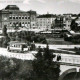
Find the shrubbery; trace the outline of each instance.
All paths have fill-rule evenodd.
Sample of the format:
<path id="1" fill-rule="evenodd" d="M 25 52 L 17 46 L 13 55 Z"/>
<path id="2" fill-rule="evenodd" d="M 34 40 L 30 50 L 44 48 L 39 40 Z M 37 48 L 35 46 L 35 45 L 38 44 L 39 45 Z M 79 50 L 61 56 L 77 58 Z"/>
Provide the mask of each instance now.
<path id="1" fill-rule="evenodd" d="M 24 60 L 13 58 L 9 58 L 1 56 L 0 57 L 0 80 L 51 80 L 55 79 L 53 80 L 58 80 L 60 71 L 60 64 L 57 63 L 59 62 L 55 62 L 61 60 L 61 57 L 59 56 L 58 55 L 56 61 L 52 61 L 54 60 L 52 59 L 56 57 L 56 55 L 52 53 L 49 49 L 48 44 L 47 47 L 43 49 L 39 47 L 38 52 L 38 53 L 34 55 L 35 57 L 36 58 L 32 61 L 30 60 Z"/>
<path id="2" fill-rule="evenodd" d="M 65 41 L 69 41 L 76 44 L 79 43 L 80 43 L 80 35 L 74 35 L 76 36 L 73 35 L 69 37 L 66 35 L 64 35 L 64 39 Z"/>
<path id="3" fill-rule="evenodd" d="M 19 32 L 9 33 L 8 34 L 10 38 L 10 40 L 16 41 L 14 40 L 21 41 L 26 41 L 33 42 L 33 41 L 37 43 L 46 43 L 47 42 L 45 37 L 40 35 L 41 34 L 35 34 L 34 32 L 28 31 L 23 31 Z"/>
<path id="4" fill-rule="evenodd" d="M 4 37 L 0 38 L 0 47 L 5 47 L 6 48 L 8 44 L 8 43 L 10 40 L 10 39 L 7 33 L 7 29 L 5 25 L 3 28 L 3 32 L 2 36 Z"/>
<path id="5" fill-rule="evenodd" d="M 35 74 L 34 80 L 58 80 L 60 71 L 60 66 L 57 61 L 61 60 L 61 56 L 57 56 L 57 60 L 54 62 L 53 59 L 54 57 L 55 59 L 56 55 L 52 54 L 54 53 L 50 51 L 48 45 L 47 46 L 47 47 L 43 49 L 39 47 L 38 52 L 35 56 L 37 58 L 33 60 L 33 71 Z"/>
<path id="6" fill-rule="evenodd" d="M 9 58 L 1 56 L 0 56 L 0 80 L 30 80 L 32 76 L 32 70 L 33 72 L 32 67 L 32 61 L 20 60 L 21 59 Z"/>

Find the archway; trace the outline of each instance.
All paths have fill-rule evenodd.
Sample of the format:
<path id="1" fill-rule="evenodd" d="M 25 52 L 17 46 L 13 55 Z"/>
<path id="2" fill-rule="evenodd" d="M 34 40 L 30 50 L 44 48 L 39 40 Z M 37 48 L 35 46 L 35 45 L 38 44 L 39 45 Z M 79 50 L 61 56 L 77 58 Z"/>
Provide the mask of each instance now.
<path id="1" fill-rule="evenodd" d="M 73 72 L 68 74 L 61 80 L 80 80 L 80 72 Z"/>
<path id="2" fill-rule="evenodd" d="M 69 69 L 63 73 L 59 78 L 58 80 L 68 80 L 70 76 L 70 80 L 75 80 L 75 78 L 77 78 L 76 80 L 80 80 L 80 76 L 79 76 L 80 75 L 80 69 L 78 73 L 76 68 Z M 71 76 L 72 76 L 72 77 Z M 77 77 L 78 77 L 78 78 Z M 67 78 L 68 78 L 68 79 Z"/>

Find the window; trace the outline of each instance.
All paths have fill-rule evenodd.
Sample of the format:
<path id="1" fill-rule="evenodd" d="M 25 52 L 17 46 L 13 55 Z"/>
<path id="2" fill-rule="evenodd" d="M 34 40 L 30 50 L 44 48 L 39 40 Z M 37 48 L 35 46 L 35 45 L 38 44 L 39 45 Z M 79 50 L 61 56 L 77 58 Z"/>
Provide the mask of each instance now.
<path id="1" fill-rule="evenodd" d="M 27 19 L 27 17 L 24 18 Z"/>
<path id="2" fill-rule="evenodd" d="M 34 24 L 33 25 L 34 27 Z"/>
<path id="3" fill-rule="evenodd" d="M 49 21 L 48 23 L 50 23 Z"/>
<path id="4" fill-rule="evenodd" d="M 15 44 L 14 47 L 16 46 Z"/>
<path id="5" fill-rule="evenodd" d="M 18 19 L 18 17 L 15 18 Z"/>
<path id="6" fill-rule="evenodd" d="M 39 25 L 42 26 L 42 24 Z"/>
<path id="7" fill-rule="evenodd" d="M 15 17 L 12 18 L 15 19 Z"/>
<path id="8" fill-rule="evenodd" d="M 18 18 L 21 19 L 21 17 Z"/>
<path id="9" fill-rule="evenodd" d="M 34 16 L 32 19 L 33 20 L 35 20 Z"/>
<path id="10" fill-rule="evenodd" d="M 12 19 L 12 17 L 9 17 L 9 19 Z"/>
<path id="11" fill-rule="evenodd" d="M 21 18 L 24 19 L 24 17 Z"/>

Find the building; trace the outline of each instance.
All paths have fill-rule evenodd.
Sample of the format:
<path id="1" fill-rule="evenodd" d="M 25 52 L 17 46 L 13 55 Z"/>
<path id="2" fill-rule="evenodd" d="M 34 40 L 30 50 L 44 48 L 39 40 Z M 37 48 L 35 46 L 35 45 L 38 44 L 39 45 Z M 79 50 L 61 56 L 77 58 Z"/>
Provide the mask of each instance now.
<path id="1" fill-rule="evenodd" d="M 36 12 L 34 11 L 30 11 L 32 10 L 25 12 L 27 11 L 21 11 L 18 6 L 14 5 L 9 5 L 4 9 L 0 10 L 0 29 L 1 29 L 5 26 L 9 29 L 15 27 L 26 27 L 27 29 L 34 28 L 36 25 L 36 21 L 35 23 L 36 19 Z"/>
<path id="2" fill-rule="evenodd" d="M 63 29 L 64 27 L 64 17 L 62 15 L 58 15 L 55 20 L 54 30 L 55 29 Z"/>
<path id="3" fill-rule="evenodd" d="M 70 30 L 70 27 L 72 19 L 70 14 L 64 14 L 62 15 L 58 15 L 55 20 L 54 25 L 54 29 L 61 30 Z"/>
<path id="4" fill-rule="evenodd" d="M 77 16 L 78 18 L 78 14 L 72 14 L 71 17 L 72 19 L 76 19 Z"/>
<path id="5" fill-rule="evenodd" d="M 31 29 L 35 29 L 36 27 L 36 19 L 37 15 L 36 11 L 33 11 L 31 10 L 26 12 L 29 14 L 30 18 L 30 27 Z"/>
<path id="6" fill-rule="evenodd" d="M 72 26 L 73 24 L 72 28 L 71 26 L 72 30 L 76 31 L 80 31 L 80 15 L 76 16 L 76 18 L 72 20 Z"/>
<path id="7" fill-rule="evenodd" d="M 79 16 L 76 20 L 75 18 L 75 22 L 79 25 L 77 26 L 80 27 L 80 18 Z"/>
<path id="8" fill-rule="evenodd" d="M 64 15 L 64 29 L 69 30 L 71 30 L 70 26 L 71 26 L 72 19 L 70 15 L 66 15 L 65 17 Z"/>
<path id="9" fill-rule="evenodd" d="M 37 23 L 36 24 L 38 29 L 44 30 L 48 30 L 52 28 L 51 27 L 56 17 L 55 15 L 51 14 L 43 14 L 45 15 L 41 15 L 37 16 Z"/>

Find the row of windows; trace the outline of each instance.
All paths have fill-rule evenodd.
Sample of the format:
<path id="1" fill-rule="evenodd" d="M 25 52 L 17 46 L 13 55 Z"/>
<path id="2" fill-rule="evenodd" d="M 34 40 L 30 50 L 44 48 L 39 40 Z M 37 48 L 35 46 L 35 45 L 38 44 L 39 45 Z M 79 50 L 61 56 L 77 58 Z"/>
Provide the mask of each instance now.
<path id="1" fill-rule="evenodd" d="M 52 26 L 48 24 L 49 25 L 45 24 L 47 25 L 43 24 L 40 24 L 36 26 Z"/>
<path id="2" fill-rule="evenodd" d="M 36 23 L 39 24 L 46 25 L 50 25 L 52 23 Z"/>
<path id="3" fill-rule="evenodd" d="M 51 18 L 42 18 L 40 19 L 36 18 L 39 20 L 51 20 Z M 52 17 L 52 19 L 53 19 L 53 18 Z"/>
<path id="4" fill-rule="evenodd" d="M 18 24 L 15 25 L 17 26 L 21 26 L 19 25 L 24 26 L 29 26 L 30 24 L 30 22 L 26 23 L 22 22 L 24 23 L 20 23 L 20 25 Z M 10 23 L 10 26 L 14 26 L 14 23 Z M 31 26 L 35 26 L 35 24 L 31 24 Z"/>
<path id="5" fill-rule="evenodd" d="M 51 27 L 38 27 L 38 29 L 42 29 L 40 28 L 45 29 L 49 29 Z"/>
<path id="6" fill-rule="evenodd" d="M 52 21 L 50 20 L 54 21 L 55 19 L 56 18 L 50 19 L 52 18 L 48 19 L 37 19 L 37 21 Z"/>
<path id="7" fill-rule="evenodd" d="M 20 23 L 13 22 L 15 23 L 10 22 L 10 24 L 30 24 L 30 22 L 18 22 Z"/>
<path id="8" fill-rule="evenodd" d="M 41 23 L 45 24 L 48 23 L 52 23 L 50 22 L 38 22 L 36 23 Z"/>
<path id="9" fill-rule="evenodd" d="M 9 19 L 30 19 L 30 17 L 9 17 Z"/>
<path id="10" fill-rule="evenodd" d="M 21 46 L 22 45 L 17 45 L 13 44 L 15 45 L 10 45 L 10 47 L 15 47 L 20 48 Z"/>
<path id="11" fill-rule="evenodd" d="M 36 20 L 39 22 L 51 22 L 51 20 Z"/>
<path id="12" fill-rule="evenodd" d="M 10 46 L 10 47 L 14 47 L 21 48 L 23 45 L 23 48 L 27 48 L 27 45 L 15 44 L 11 45 Z"/>

